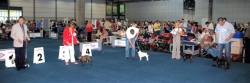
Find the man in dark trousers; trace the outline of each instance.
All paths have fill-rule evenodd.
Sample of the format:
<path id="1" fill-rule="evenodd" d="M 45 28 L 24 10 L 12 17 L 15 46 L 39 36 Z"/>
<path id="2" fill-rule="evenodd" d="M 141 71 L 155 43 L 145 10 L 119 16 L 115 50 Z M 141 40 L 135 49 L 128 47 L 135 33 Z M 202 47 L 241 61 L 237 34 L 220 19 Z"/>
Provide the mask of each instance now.
<path id="1" fill-rule="evenodd" d="M 250 55 L 249 57 L 250 54 L 250 50 L 249 52 L 250 48 L 250 44 L 246 42 L 250 42 L 250 23 L 248 23 L 248 28 L 247 28 L 243 39 L 245 51 L 245 61 L 246 63 L 250 63 Z"/>
<path id="2" fill-rule="evenodd" d="M 26 45 L 26 43 L 27 45 L 26 40 L 29 41 L 30 41 L 30 39 L 27 33 L 27 29 L 28 30 L 26 25 L 24 24 L 25 20 L 24 17 L 20 16 L 18 20 L 18 23 L 14 24 L 12 28 L 11 35 L 12 38 L 14 39 L 13 42 L 14 45 L 13 45 L 15 49 L 15 62 L 17 70 L 21 70 L 19 69 L 24 68 L 25 68 L 24 64 L 25 65 L 24 61 L 25 59 Z"/>

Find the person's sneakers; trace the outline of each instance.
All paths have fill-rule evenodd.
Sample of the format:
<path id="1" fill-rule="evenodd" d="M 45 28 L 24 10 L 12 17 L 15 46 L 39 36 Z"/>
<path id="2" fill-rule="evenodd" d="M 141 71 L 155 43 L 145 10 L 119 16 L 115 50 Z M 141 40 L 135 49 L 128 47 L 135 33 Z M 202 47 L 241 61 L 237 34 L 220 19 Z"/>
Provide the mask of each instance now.
<path id="1" fill-rule="evenodd" d="M 128 60 L 130 58 L 126 57 L 125 56 L 125 60 Z"/>
<path id="2" fill-rule="evenodd" d="M 79 64 L 76 62 L 72 62 L 72 64 Z"/>
<path id="3" fill-rule="evenodd" d="M 67 66 L 68 64 L 68 62 L 64 62 L 66 63 Z"/>
<path id="4" fill-rule="evenodd" d="M 133 60 L 135 60 L 135 57 L 132 57 Z"/>

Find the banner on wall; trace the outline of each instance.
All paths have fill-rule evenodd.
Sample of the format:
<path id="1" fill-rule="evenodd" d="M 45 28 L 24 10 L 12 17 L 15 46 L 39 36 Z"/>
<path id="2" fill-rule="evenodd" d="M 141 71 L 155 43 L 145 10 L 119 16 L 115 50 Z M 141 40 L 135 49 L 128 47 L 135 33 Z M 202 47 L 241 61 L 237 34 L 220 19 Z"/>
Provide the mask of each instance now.
<path id="1" fill-rule="evenodd" d="M 205 24 L 208 20 L 208 18 L 202 18 L 202 22 L 201 24 L 202 28 L 204 24 L 205 26 Z"/>
<path id="2" fill-rule="evenodd" d="M 50 19 L 42 19 L 42 23 L 43 29 L 49 29 L 50 27 Z"/>
<path id="3" fill-rule="evenodd" d="M 69 21 L 68 18 L 69 17 L 65 18 L 64 19 L 64 23 L 67 23 Z"/>

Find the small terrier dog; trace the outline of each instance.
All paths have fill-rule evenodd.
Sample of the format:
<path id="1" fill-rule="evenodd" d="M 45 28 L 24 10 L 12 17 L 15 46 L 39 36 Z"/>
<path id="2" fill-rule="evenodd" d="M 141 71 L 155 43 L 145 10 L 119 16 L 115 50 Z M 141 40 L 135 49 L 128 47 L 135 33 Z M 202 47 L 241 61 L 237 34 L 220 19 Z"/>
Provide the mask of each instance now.
<path id="1" fill-rule="evenodd" d="M 140 59 L 141 62 L 142 58 L 142 57 L 146 57 L 146 60 L 149 61 L 148 56 L 150 56 L 146 53 L 144 52 L 140 52 L 142 51 L 138 49 L 135 50 L 138 52 L 138 55 Z"/>
<path id="2" fill-rule="evenodd" d="M 230 64 L 229 63 L 226 59 L 220 59 L 217 57 L 216 56 L 213 60 L 217 62 L 218 69 L 219 68 L 223 67 L 221 66 L 224 65 L 225 70 L 229 69 Z"/>
<path id="3" fill-rule="evenodd" d="M 187 61 L 186 60 L 186 59 L 190 59 L 190 63 L 192 63 L 194 58 L 195 57 L 191 54 L 185 54 L 183 51 L 182 54 L 184 61 L 183 62 Z"/>
<path id="4" fill-rule="evenodd" d="M 77 54 L 76 59 L 81 61 L 82 65 L 83 66 L 84 66 L 84 62 L 88 62 L 86 63 L 90 62 L 92 66 L 92 60 L 90 56 L 86 55 L 84 56 L 78 55 Z"/>

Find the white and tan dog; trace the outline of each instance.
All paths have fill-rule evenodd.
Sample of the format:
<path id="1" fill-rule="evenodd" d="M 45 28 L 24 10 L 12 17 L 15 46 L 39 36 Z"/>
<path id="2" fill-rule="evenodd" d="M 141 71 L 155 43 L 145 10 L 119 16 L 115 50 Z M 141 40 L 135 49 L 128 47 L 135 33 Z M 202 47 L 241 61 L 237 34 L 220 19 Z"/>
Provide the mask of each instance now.
<path id="1" fill-rule="evenodd" d="M 136 50 L 138 53 L 138 55 L 140 59 L 141 62 L 142 58 L 142 57 L 146 57 L 146 60 L 149 61 L 148 57 L 149 55 L 145 52 L 140 52 L 142 51 L 138 49 Z"/>

